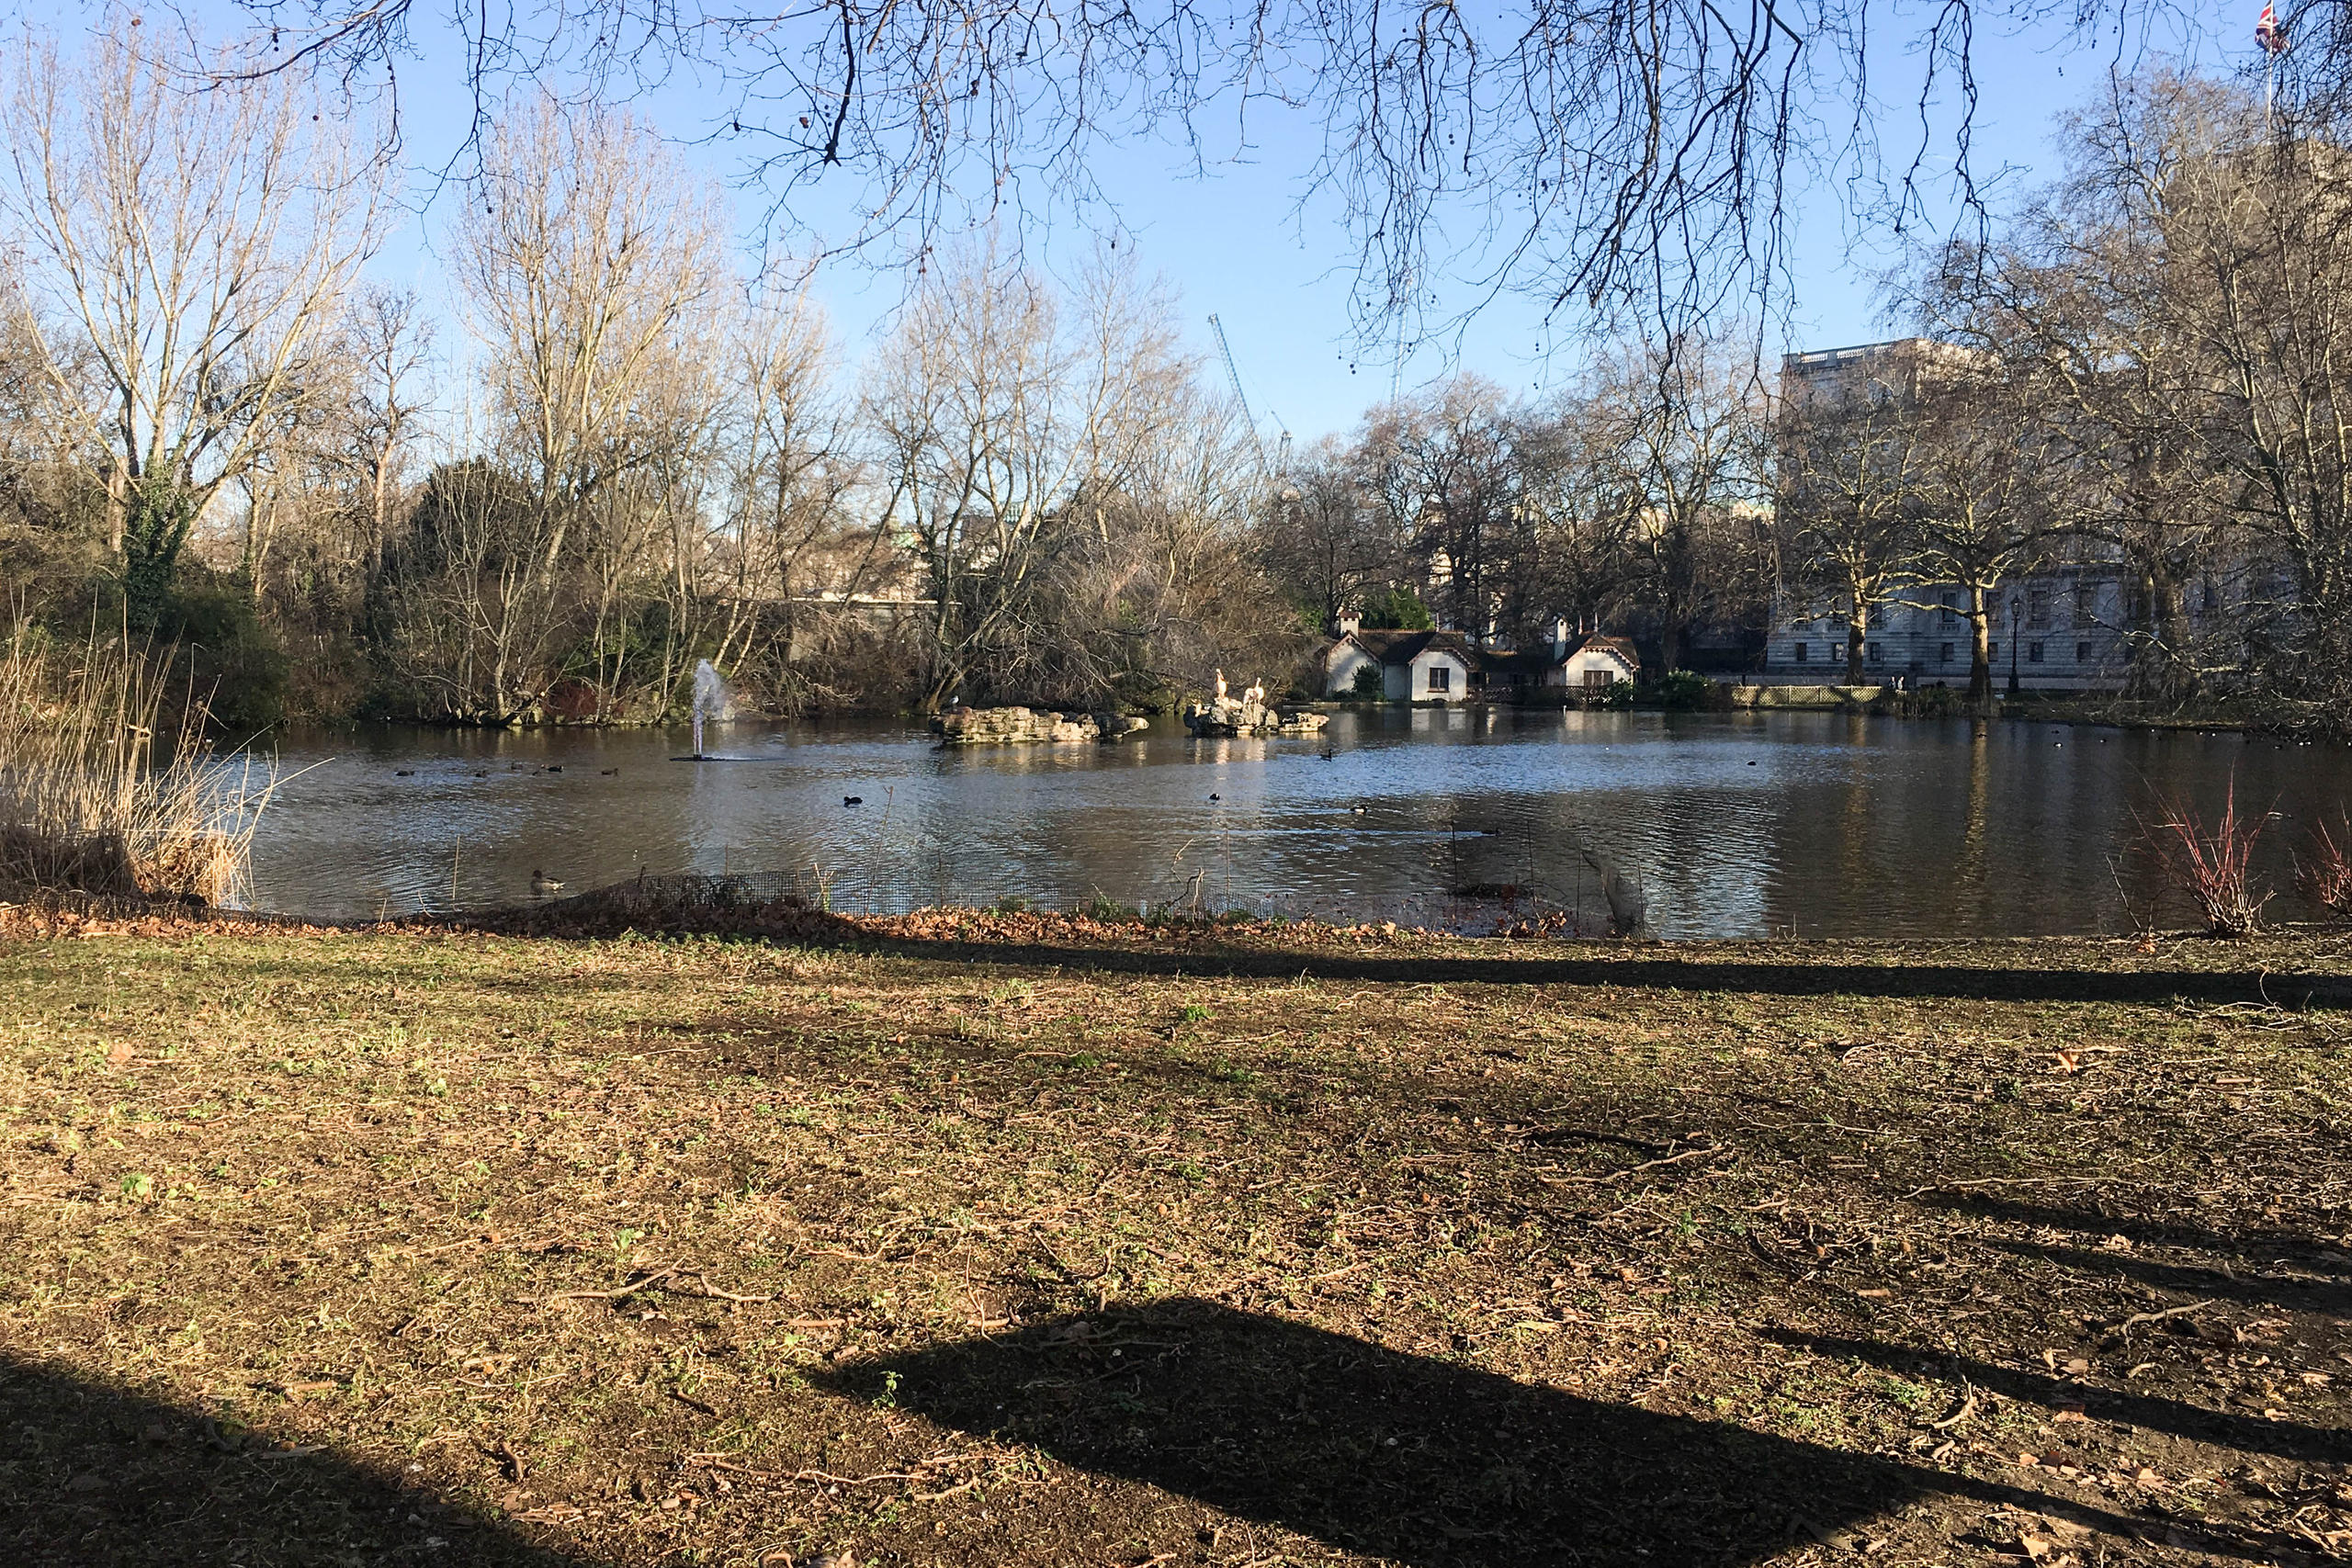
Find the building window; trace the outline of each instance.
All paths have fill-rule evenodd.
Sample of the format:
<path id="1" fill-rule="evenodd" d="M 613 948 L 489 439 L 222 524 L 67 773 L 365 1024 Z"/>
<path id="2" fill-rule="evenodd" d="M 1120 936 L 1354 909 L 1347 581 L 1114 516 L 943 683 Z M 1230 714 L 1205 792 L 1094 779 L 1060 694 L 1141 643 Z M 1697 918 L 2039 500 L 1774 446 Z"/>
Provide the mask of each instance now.
<path id="1" fill-rule="evenodd" d="M 1955 643 L 1944 642 L 1939 645 L 1939 663 L 1949 664 L 1953 661 L 1955 655 Z"/>
<path id="2" fill-rule="evenodd" d="M 2032 587 L 2027 592 L 2025 618 L 2028 626 L 2036 629 L 2047 627 L 2050 623 L 2050 592 L 2046 587 Z"/>
<path id="3" fill-rule="evenodd" d="M 1868 644 L 1868 658 L 1870 661 L 1874 663 L 1883 661 L 1883 645 L 1874 641 Z"/>
<path id="4" fill-rule="evenodd" d="M 1939 615 L 1939 623 L 1946 626 L 1956 624 L 1958 617 L 1956 607 L 1957 594 L 1947 591 L 1939 595 L 1940 607 Z"/>
<path id="5" fill-rule="evenodd" d="M 1589 668 L 1584 671 L 1583 685 L 1589 691 L 1604 691 L 1611 682 L 1611 673 L 1604 668 Z"/>
<path id="6" fill-rule="evenodd" d="M 2083 583 L 2077 585 L 2075 596 L 2073 626 L 2077 628 L 2088 627 L 2097 624 L 2097 607 L 2098 589 L 2095 584 Z"/>
<path id="7" fill-rule="evenodd" d="M 1793 645 L 1793 662 L 1803 664 L 1809 661 L 1809 644 L 1800 640 Z"/>
<path id="8" fill-rule="evenodd" d="M 2075 650 L 2075 660 L 2078 664 L 2089 663 L 2092 660 L 2093 647 L 2089 641 L 2077 641 Z"/>
<path id="9" fill-rule="evenodd" d="M 1450 668 L 1441 665 L 1432 665 L 1426 672 L 1426 690 L 1431 693 L 1442 693 L 1450 691 Z"/>
<path id="10" fill-rule="evenodd" d="M 1988 641 L 1988 662 L 1996 662 L 2000 656 L 2000 645 L 1997 640 Z"/>
<path id="11" fill-rule="evenodd" d="M 2044 659 L 2044 643 L 2036 639 L 2027 644 L 2027 661 L 2033 663 L 2041 663 Z"/>

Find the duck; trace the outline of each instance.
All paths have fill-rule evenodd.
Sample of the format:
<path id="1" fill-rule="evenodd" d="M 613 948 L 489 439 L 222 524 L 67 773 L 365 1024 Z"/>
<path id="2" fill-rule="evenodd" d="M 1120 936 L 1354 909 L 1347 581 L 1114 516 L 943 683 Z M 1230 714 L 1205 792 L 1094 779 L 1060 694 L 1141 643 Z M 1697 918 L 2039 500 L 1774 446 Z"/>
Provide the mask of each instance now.
<path id="1" fill-rule="evenodd" d="M 1215 793 L 1211 793 L 1207 797 L 1210 802 L 1215 803 L 1221 802 L 1221 795 Z"/>
<path id="2" fill-rule="evenodd" d="M 843 795 L 842 804 L 845 808 L 857 807 L 863 804 L 863 797 L 859 795 Z"/>
<path id="3" fill-rule="evenodd" d="M 531 886 L 535 893 L 545 894 L 561 890 L 565 885 L 563 881 L 547 876 L 543 871 L 535 868 L 531 876 Z"/>
<path id="4" fill-rule="evenodd" d="M 413 775 L 413 770 L 409 770 L 403 769 L 395 771 L 395 777 L 410 777 Z"/>
<path id="5" fill-rule="evenodd" d="M 615 767 L 600 770 L 601 776 L 617 776 L 621 771 L 619 767 Z"/>
<path id="6" fill-rule="evenodd" d="M 1350 807 L 1351 815 L 1362 816 L 1368 814 L 1368 807 L 1362 805 L 1357 805 Z"/>

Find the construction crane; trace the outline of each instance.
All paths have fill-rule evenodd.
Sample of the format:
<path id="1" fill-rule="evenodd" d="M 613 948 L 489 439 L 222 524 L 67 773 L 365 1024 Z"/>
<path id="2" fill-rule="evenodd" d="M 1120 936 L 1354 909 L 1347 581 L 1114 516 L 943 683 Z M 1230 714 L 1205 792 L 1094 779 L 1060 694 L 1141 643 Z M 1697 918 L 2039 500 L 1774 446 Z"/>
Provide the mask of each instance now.
<path id="1" fill-rule="evenodd" d="M 1277 454 L 1272 463 L 1269 465 L 1262 440 L 1244 391 L 1234 355 L 1218 316 L 1212 312 L 1207 318 L 1218 343 L 1229 381 L 1243 416 L 1250 430 L 1262 472 L 1271 479 L 1277 479 L 1285 472 L 1293 437 L 1275 411 L 1268 410 L 1281 434 Z"/>

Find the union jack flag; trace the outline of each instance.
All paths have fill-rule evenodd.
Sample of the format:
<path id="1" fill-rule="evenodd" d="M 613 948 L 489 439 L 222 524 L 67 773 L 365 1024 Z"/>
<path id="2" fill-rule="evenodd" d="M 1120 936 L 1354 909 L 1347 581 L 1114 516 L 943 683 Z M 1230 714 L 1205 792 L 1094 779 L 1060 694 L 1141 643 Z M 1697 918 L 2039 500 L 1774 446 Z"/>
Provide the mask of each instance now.
<path id="1" fill-rule="evenodd" d="M 2283 52 L 2287 47 L 2287 39 L 2285 31 L 2277 19 L 2274 5 L 2266 0 L 2256 31 L 2256 42 L 2267 52 L 2273 54 Z"/>

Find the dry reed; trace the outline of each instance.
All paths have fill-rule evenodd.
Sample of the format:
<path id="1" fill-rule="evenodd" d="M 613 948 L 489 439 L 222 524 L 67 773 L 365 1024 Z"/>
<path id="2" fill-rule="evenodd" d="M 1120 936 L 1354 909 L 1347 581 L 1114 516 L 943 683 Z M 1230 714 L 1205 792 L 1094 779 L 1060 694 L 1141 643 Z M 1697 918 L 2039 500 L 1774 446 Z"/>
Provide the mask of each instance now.
<path id="1" fill-rule="evenodd" d="M 206 709 L 197 701 L 167 716 L 163 662 L 116 639 L 62 646 L 40 628 L 19 621 L 0 647 L 0 896 L 75 894 L 105 898 L 220 903 L 238 890 L 244 874 L 252 835 L 269 792 L 268 779 L 255 780 L 248 756 L 218 756 L 205 738 Z"/>

